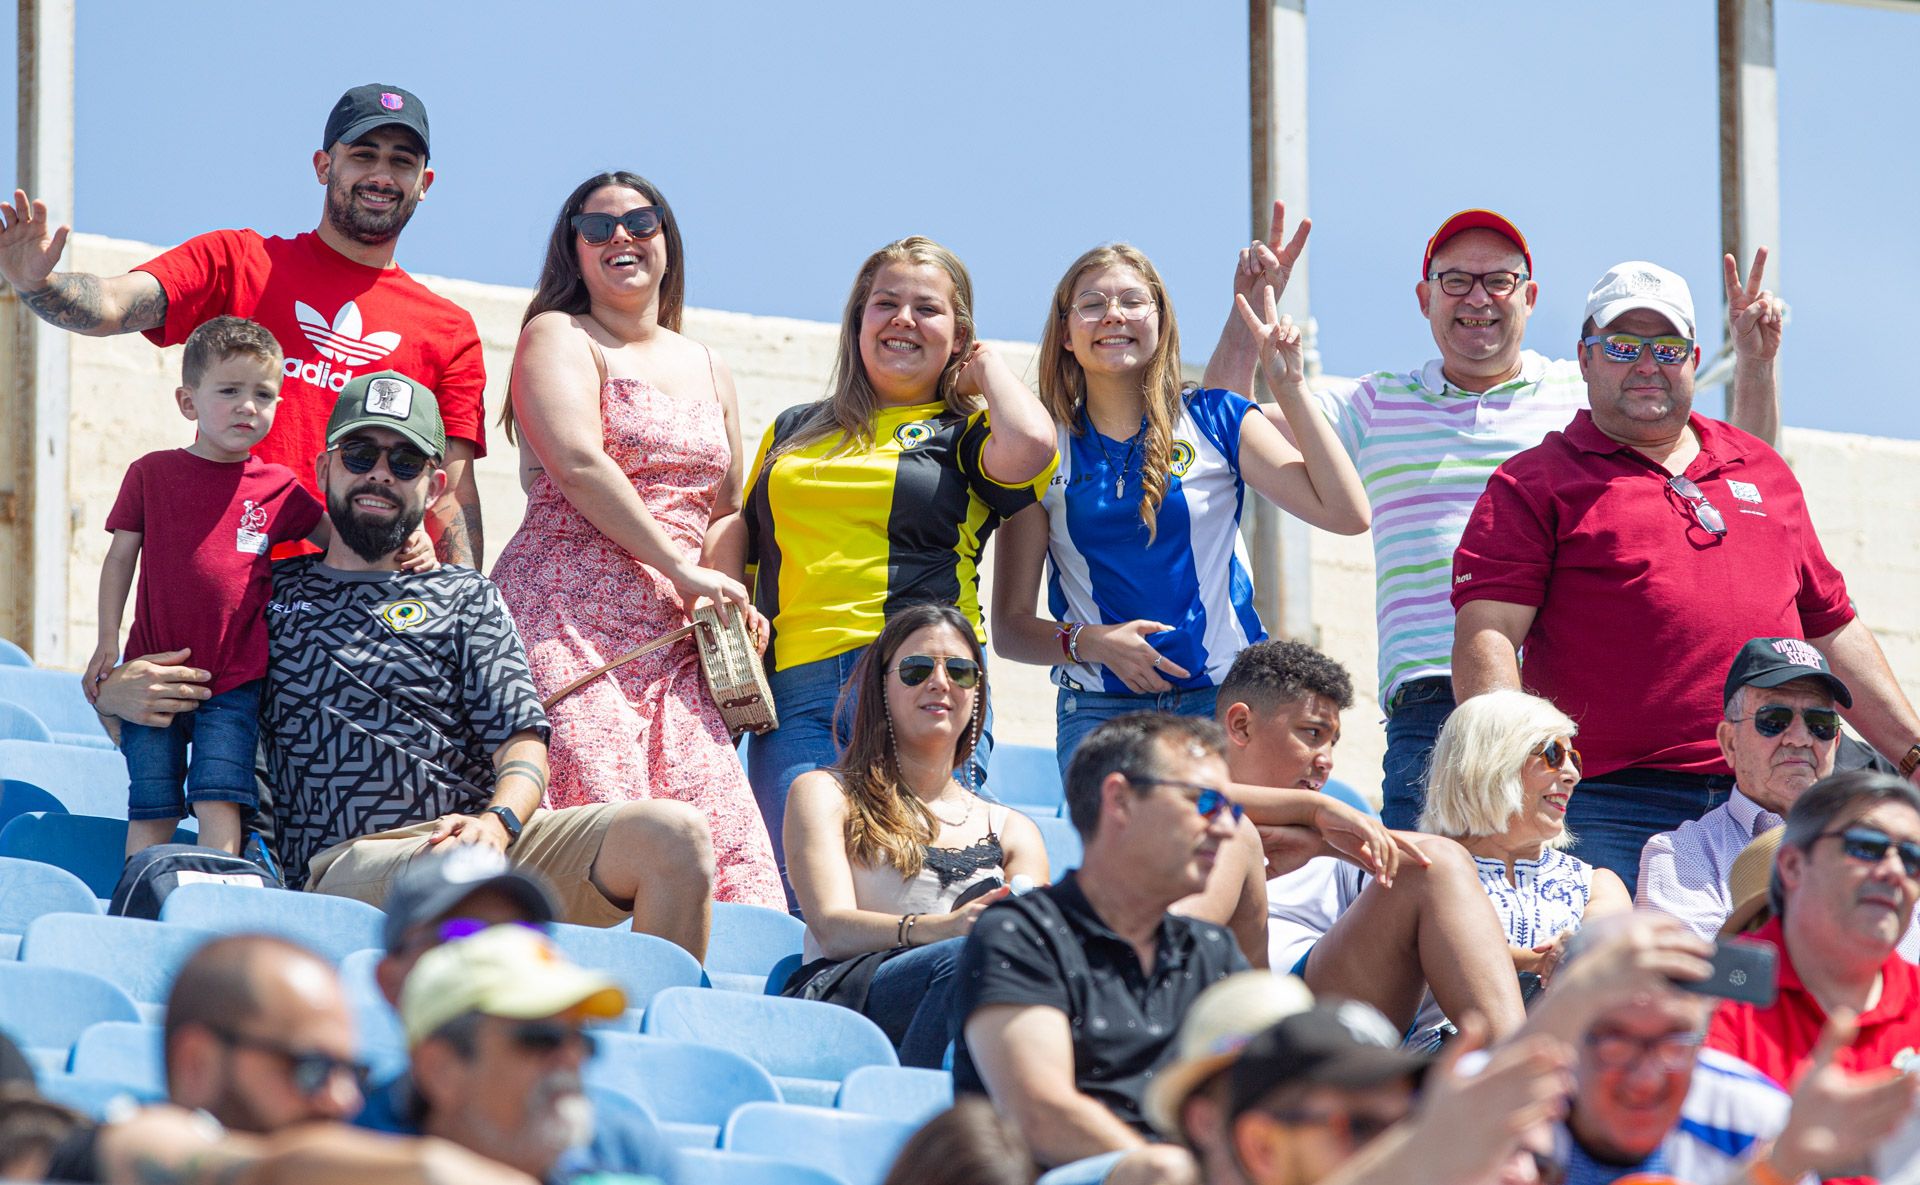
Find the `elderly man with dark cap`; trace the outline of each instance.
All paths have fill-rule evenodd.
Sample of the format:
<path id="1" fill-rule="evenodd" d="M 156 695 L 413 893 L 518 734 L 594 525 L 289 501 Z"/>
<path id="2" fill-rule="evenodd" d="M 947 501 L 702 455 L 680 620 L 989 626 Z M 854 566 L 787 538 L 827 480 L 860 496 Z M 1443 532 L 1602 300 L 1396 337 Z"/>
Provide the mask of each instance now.
<path id="1" fill-rule="evenodd" d="M 1736 904 L 1729 887 L 1733 862 L 1755 838 L 1780 827 L 1800 793 L 1835 771 L 1870 766 L 1878 757 L 1843 732 L 1838 709 L 1852 706 L 1852 694 L 1816 648 L 1798 638 L 1755 638 L 1740 649 L 1728 673 L 1723 692 L 1724 713 L 1715 737 L 1736 781 L 1728 801 L 1676 829 L 1651 836 L 1642 852 L 1636 904 L 1673 915 L 1702 937 L 1714 937 Z M 1920 958 L 1920 930 L 1909 928 L 1900 949 L 1909 962 Z"/>
<path id="2" fill-rule="evenodd" d="M 0 273 L 34 313 L 55 326 L 95 337 L 142 331 L 157 346 L 177 345 L 202 323 L 224 313 L 259 321 L 273 333 L 285 355 L 282 403 L 272 430 L 254 451 L 261 460 L 289 466 L 316 495 L 310 467 L 336 394 L 357 377 L 379 370 L 395 370 L 439 393 L 451 438 L 445 462 L 451 494 L 427 520 L 442 561 L 479 568 L 482 555 L 480 503 L 471 463 L 485 453 L 482 352 L 475 323 L 468 312 L 422 285 L 394 263 L 397 240 L 434 181 L 427 112 L 417 95 L 392 84 L 365 84 L 346 91 L 332 107 L 312 159 L 314 180 L 326 189 L 318 229 L 289 238 L 263 236 L 251 230 L 219 230 L 202 234 L 121 276 L 55 273 L 69 230 L 52 225 L 45 206 L 17 190 L 12 203 L 0 203 Z M 174 672 L 168 681 L 188 688 L 196 685 L 178 655 L 136 660 Z M 313 550 L 297 543 L 275 556 Z M 206 698 L 182 691 L 182 702 Z"/>

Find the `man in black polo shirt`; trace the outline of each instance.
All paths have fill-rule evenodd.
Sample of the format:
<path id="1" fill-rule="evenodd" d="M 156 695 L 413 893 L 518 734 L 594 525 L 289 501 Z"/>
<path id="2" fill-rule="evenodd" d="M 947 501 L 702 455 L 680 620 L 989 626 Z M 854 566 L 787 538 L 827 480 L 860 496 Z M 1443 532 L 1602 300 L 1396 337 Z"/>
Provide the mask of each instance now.
<path id="1" fill-rule="evenodd" d="M 1083 865 L 1059 883 L 997 904 L 984 913 L 968 938 L 956 976 L 956 1016 L 963 1026 L 953 1066 L 958 1090 L 987 1093 L 1017 1123 L 1037 1159 L 1050 1165 L 1143 1147 L 1149 1134 L 1141 1103 L 1154 1072 L 1171 1059 L 1173 1040 L 1186 1009 L 1208 985 L 1248 966 L 1227 929 L 1167 912 L 1170 905 L 1201 890 L 1221 845 L 1231 841 L 1240 811 L 1222 792 L 1227 783 L 1223 734 L 1211 720 L 1142 712 L 1117 718 L 1096 729 L 1077 749 L 1065 777 L 1068 809 L 1085 846 Z M 1163 1152 L 1192 1166 L 1184 1151 L 1164 1145 Z M 1129 1164 L 1152 1170 L 1153 1158 L 1128 1157 Z"/>

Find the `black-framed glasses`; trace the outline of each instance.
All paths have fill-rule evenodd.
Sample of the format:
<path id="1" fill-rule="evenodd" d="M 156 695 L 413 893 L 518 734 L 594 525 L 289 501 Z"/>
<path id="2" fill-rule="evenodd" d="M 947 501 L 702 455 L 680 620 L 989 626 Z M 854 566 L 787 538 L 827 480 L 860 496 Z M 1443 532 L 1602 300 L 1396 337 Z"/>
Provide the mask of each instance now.
<path id="1" fill-rule="evenodd" d="M 1606 359 L 1614 362 L 1629 363 L 1638 361 L 1645 352 L 1651 349 L 1654 360 L 1661 365 L 1680 365 L 1693 355 L 1695 344 L 1693 339 L 1679 335 L 1663 335 L 1648 337 L 1626 333 L 1611 333 L 1583 337 L 1579 343 L 1583 348 L 1599 344 Z"/>
<path id="2" fill-rule="evenodd" d="M 1822 832 L 1814 840 L 1837 838 L 1841 840 L 1843 853 L 1850 858 L 1870 864 L 1881 864 L 1889 850 L 1896 851 L 1906 876 L 1911 879 L 1920 879 L 1920 842 L 1909 840 L 1896 841 L 1885 832 L 1869 826 L 1854 825 L 1835 832 Z"/>
<path id="3" fill-rule="evenodd" d="M 1195 792 L 1197 796 L 1193 801 L 1198 814 L 1210 820 L 1215 818 L 1223 811 L 1229 812 L 1236 823 L 1244 817 L 1244 807 L 1233 800 L 1220 788 L 1183 781 L 1155 777 L 1122 771 L 1122 776 L 1132 783 L 1147 786 L 1167 786 Z"/>
<path id="4" fill-rule="evenodd" d="M 1792 724 L 1797 709 L 1783 705 L 1770 705 L 1757 709 L 1749 717 L 1729 718 L 1736 722 L 1751 721 L 1756 732 L 1763 737 L 1772 738 L 1783 734 Z M 1812 736 L 1819 741 L 1831 741 L 1838 735 L 1842 718 L 1833 708 L 1801 708 L 1798 713 Z"/>
<path id="5" fill-rule="evenodd" d="M 1468 295 L 1477 282 L 1490 297 L 1503 298 L 1511 295 L 1521 283 L 1530 278 L 1528 273 L 1523 271 L 1501 270 L 1485 273 L 1472 273 L 1455 269 L 1431 274 L 1428 281 L 1437 283 L 1442 292 L 1450 296 L 1460 297 Z"/>
<path id="6" fill-rule="evenodd" d="M 980 674 L 979 664 L 970 658 L 955 656 L 940 658 L 924 655 L 911 655 L 900 658 L 893 668 L 904 686 L 915 687 L 927 681 L 932 675 L 937 665 L 944 663 L 948 680 L 954 687 L 971 690 L 978 685 Z"/>
<path id="7" fill-rule="evenodd" d="M 340 1074 L 348 1075 L 356 1090 L 363 1096 L 367 1093 L 371 1070 L 366 1064 L 352 1059 L 342 1058 L 320 1051 L 295 1049 L 269 1039 L 211 1026 L 210 1031 L 225 1044 L 234 1047 L 254 1050 L 278 1057 L 286 1063 L 291 1083 L 304 1096 L 310 1097 L 321 1092 Z"/>
<path id="8" fill-rule="evenodd" d="M 1075 298 L 1072 309 L 1082 322 L 1097 323 L 1106 317 L 1110 309 L 1115 310 L 1122 319 L 1128 321 L 1142 320 L 1156 308 L 1155 301 L 1147 291 L 1132 289 L 1110 296 L 1096 291 L 1085 291 Z"/>
<path id="9" fill-rule="evenodd" d="M 431 458 L 412 444 L 404 442 L 383 446 L 364 438 L 350 438 L 335 446 L 347 471 L 357 475 L 370 473 L 384 454 L 390 472 L 397 481 L 412 481 L 427 468 Z"/>
<path id="10" fill-rule="evenodd" d="M 1261 1109 L 1261 1113 L 1275 1121 L 1288 1126 L 1326 1128 L 1344 1137 L 1355 1150 L 1363 1147 L 1403 1120 L 1405 1115 L 1391 1116 L 1360 1111 L 1313 1111 L 1309 1110 L 1279 1111 Z"/>
<path id="11" fill-rule="evenodd" d="M 1557 770 L 1561 769 L 1564 763 L 1570 760 L 1574 771 L 1579 774 L 1582 770 L 1582 759 L 1580 753 L 1570 743 L 1555 739 L 1536 747 L 1531 751 L 1532 755 L 1540 757 L 1550 769 Z"/>
<path id="12" fill-rule="evenodd" d="M 1687 504 L 1696 522 L 1700 527 L 1716 537 L 1724 536 L 1728 529 L 1724 516 L 1707 498 L 1696 483 L 1682 475 L 1675 475 L 1669 479 L 1668 487 Z"/>
<path id="13" fill-rule="evenodd" d="M 624 226 L 631 237 L 637 240 L 646 240 L 658 235 L 664 227 L 665 211 L 661 206 L 643 206 L 630 210 L 619 216 L 605 213 L 582 213 L 572 217 L 571 226 L 588 245 L 602 245 L 611 240 L 615 225 Z"/>
<path id="14" fill-rule="evenodd" d="M 1619 1032 L 1590 1030 L 1584 1037 L 1584 1043 L 1594 1063 L 1602 1069 L 1615 1071 L 1632 1069 L 1646 1059 L 1652 1059 L 1657 1069 L 1664 1073 L 1677 1073 L 1691 1066 L 1704 1040 L 1705 1033 L 1690 1031 L 1665 1034 L 1654 1038 L 1642 1038 Z"/>
<path id="15" fill-rule="evenodd" d="M 590 1059 L 595 1055 L 598 1045 L 594 1035 L 575 1026 L 552 1020 L 520 1022 L 508 1028 L 507 1036 L 521 1050 L 531 1055 L 543 1057 L 551 1055 L 570 1044 L 578 1044 L 585 1058 Z"/>

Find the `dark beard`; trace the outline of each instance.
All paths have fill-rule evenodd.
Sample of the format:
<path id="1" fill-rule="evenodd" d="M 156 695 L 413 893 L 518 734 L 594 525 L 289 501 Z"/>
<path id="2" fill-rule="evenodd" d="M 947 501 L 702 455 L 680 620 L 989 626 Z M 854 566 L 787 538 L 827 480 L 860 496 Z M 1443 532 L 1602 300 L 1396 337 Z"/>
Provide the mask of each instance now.
<path id="1" fill-rule="evenodd" d="M 411 507 L 387 490 L 364 482 L 338 495 L 330 489 L 327 496 L 327 511 L 334 530 L 342 541 L 365 562 L 375 563 L 391 555 L 402 546 L 423 521 L 424 507 Z M 364 518 L 353 509 L 352 499 L 364 493 L 389 498 L 401 511 L 394 519 L 378 521 Z"/>
<path id="2" fill-rule="evenodd" d="M 327 188 L 326 209 L 329 224 L 346 237 L 361 244 L 380 245 L 396 239 L 417 208 L 417 198 L 403 196 L 386 214 L 375 214 L 355 205 L 351 192 L 330 178 Z"/>

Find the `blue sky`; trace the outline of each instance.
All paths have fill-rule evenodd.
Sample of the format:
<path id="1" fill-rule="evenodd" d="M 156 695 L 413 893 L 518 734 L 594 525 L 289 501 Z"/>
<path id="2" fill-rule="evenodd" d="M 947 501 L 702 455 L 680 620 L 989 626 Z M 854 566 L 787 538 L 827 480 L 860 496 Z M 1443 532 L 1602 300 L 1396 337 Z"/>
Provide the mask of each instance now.
<path id="1" fill-rule="evenodd" d="M 214 0 L 186 5 L 85 2 L 78 13 L 77 229 L 164 243 L 227 224 L 288 233 L 315 225 L 321 196 L 307 164 L 330 104 L 347 85 L 393 80 L 421 94 L 433 119 L 438 183 L 401 243 L 410 270 L 529 285 L 557 203 L 579 179 L 603 167 L 633 167 L 662 185 L 689 241 L 689 300 L 710 307 L 832 321 L 863 255 L 899 234 L 928 233 L 955 248 L 973 269 L 981 328 L 990 336 L 1032 339 L 1058 272 L 1088 245 L 1123 237 L 1144 248 L 1168 278 L 1191 358 L 1203 358 L 1226 310 L 1227 275 L 1248 234 L 1245 4 L 1232 0 L 1082 3 L 988 0 L 942 5 L 846 3 L 386 3 L 372 7 Z M 1507 212 L 1529 235 L 1543 292 L 1529 345 L 1565 357 L 1587 287 L 1614 261 L 1650 257 L 1690 279 L 1711 353 L 1719 307 L 1714 5 L 1708 0 L 1619 0 L 1606 6 L 1491 0 L 1465 7 L 1420 0 L 1345 0 L 1310 7 L 1311 294 L 1328 372 L 1415 366 L 1434 351 L 1411 296 L 1423 240 L 1452 209 L 1481 204 Z M 1778 0 L 1785 295 L 1794 309 L 1783 368 L 1789 424 L 1920 438 L 1901 376 L 1920 256 L 1920 160 L 1910 149 L 1920 14 Z M 0 119 L 0 159 L 12 161 L 14 124 Z M 11 20 L 0 48 L 13 61 Z"/>

